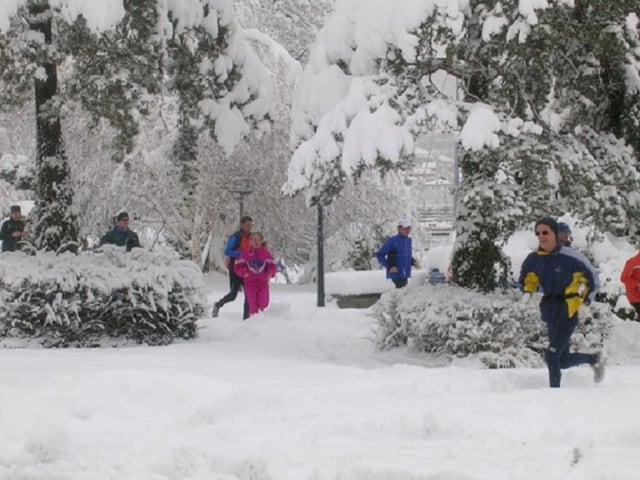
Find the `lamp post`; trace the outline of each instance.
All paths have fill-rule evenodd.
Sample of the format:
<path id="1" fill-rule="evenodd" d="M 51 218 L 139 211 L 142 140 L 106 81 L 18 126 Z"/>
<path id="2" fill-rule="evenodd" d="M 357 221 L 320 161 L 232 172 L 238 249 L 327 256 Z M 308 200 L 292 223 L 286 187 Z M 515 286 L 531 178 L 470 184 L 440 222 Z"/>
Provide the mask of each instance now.
<path id="1" fill-rule="evenodd" d="M 325 296 L 324 273 L 324 238 L 323 215 L 323 207 L 321 203 L 317 203 L 317 248 L 318 252 L 317 259 L 317 307 L 325 307 Z"/>
<path id="2" fill-rule="evenodd" d="M 238 178 L 240 179 L 235 179 L 232 183 L 230 190 L 234 197 L 239 203 L 239 209 L 240 219 L 242 219 L 244 212 L 244 197 L 248 195 L 253 192 L 253 180 L 245 178 Z"/>

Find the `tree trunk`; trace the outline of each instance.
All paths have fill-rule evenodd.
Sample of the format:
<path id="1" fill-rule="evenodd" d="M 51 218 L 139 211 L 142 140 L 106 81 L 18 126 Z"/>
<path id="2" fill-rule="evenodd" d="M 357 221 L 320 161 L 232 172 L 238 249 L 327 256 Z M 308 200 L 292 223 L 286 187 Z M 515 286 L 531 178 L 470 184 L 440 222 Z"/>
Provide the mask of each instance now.
<path id="1" fill-rule="evenodd" d="M 48 250 L 78 250 L 78 227 L 76 215 L 72 213 L 73 192 L 70 183 L 70 172 L 64 148 L 57 98 L 57 65 L 47 55 L 41 65 L 45 75 L 35 78 L 36 128 L 36 168 L 37 172 L 36 187 L 36 206 L 33 216 L 33 242 L 37 248 Z M 43 35 L 48 50 L 52 43 L 52 25 L 51 10 L 47 1 L 31 2 L 29 8 L 30 17 L 29 24 L 32 30 Z"/>

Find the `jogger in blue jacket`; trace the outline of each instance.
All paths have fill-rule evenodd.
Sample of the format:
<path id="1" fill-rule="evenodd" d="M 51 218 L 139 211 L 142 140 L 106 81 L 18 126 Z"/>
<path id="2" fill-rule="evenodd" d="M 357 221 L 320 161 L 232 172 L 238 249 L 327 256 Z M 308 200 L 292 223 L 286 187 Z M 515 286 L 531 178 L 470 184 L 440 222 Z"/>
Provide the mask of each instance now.
<path id="1" fill-rule="evenodd" d="M 409 236 L 411 229 L 411 223 L 409 219 L 405 219 L 398 221 L 398 234 L 387 239 L 376 253 L 376 257 L 381 265 L 386 269 L 386 277 L 392 280 L 397 288 L 401 288 L 407 285 L 408 280 L 411 276 L 411 269 L 415 262 L 412 256 L 412 240 Z"/>
<path id="2" fill-rule="evenodd" d="M 594 371 L 594 381 L 601 382 L 604 376 L 604 359 L 601 353 L 570 353 L 570 340 L 579 320 L 579 314 L 584 317 L 589 315 L 588 305 L 593 299 L 599 287 L 597 273 L 587 258 L 577 250 L 560 244 L 558 238 L 558 224 L 553 218 L 543 217 L 535 223 L 535 234 L 538 238 L 539 244 L 538 250 L 529 254 L 525 259 L 521 267 L 520 280 L 524 292 L 523 303 L 529 303 L 539 286 L 543 291 L 540 309 L 542 319 L 547 325 L 549 345 L 546 355 L 550 387 L 560 387 L 561 370 L 582 364 L 590 364 Z"/>

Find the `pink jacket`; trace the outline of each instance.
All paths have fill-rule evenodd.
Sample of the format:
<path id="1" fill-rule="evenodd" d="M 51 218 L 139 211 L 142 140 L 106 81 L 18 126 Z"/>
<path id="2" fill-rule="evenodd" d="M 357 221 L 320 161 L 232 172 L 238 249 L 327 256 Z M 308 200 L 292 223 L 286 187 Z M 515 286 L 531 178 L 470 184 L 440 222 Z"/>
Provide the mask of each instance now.
<path id="1" fill-rule="evenodd" d="M 277 268 L 270 252 L 266 247 L 260 247 L 258 248 L 249 248 L 248 250 L 242 251 L 240 257 L 237 256 L 234 267 L 234 272 L 247 284 L 268 283 L 269 279 L 275 276 Z"/>

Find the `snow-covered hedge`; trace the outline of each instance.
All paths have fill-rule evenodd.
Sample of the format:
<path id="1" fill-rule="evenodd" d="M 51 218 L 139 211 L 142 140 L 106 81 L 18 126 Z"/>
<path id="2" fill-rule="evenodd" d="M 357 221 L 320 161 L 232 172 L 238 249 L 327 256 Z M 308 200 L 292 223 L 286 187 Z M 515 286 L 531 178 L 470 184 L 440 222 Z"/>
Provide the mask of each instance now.
<path id="1" fill-rule="evenodd" d="M 521 294 L 515 291 L 480 293 L 449 285 L 414 285 L 401 290 L 394 290 L 383 294 L 380 300 L 372 308 L 372 315 L 377 321 L 377 344 L 379 349 L 389 349 L 397 346 L 406 345 L 415 350 L 448 357 L 461 357 L 476 356 L 489 368 L 506 368 L 543 365 L 547 339 L 545 325 L 540 319 L 537 302 L 525 308 L 518 303 Z M 580 323 L 572 339 L 574 348 L 586 351 L 596 351 L 600 349 L 611 327 L 613 316 L 606 305 L 597 304 L 592 306 L 595 319 Z"/>
<path id="2" fill-rule="evenodd" d="M 105 246 L 100 251 L 58 255 L 48 252 L 38 252 L 32 257 L 19 252 L 4 254 L 0 257 L 0 337 L 24 337 L 35 338 L 45 346 L 95 346 L 113 343 L 113 337 L 148 344 L 168 344 L 175 338 L 191 338 L 195 336 L 197 319 L 204 314 L 203 283 L 201 272 L 193 262 L 180 260 L 175 252 L 168 250 L 152 252 L 140 248 L 126 253 L 123 247 Z"/>

